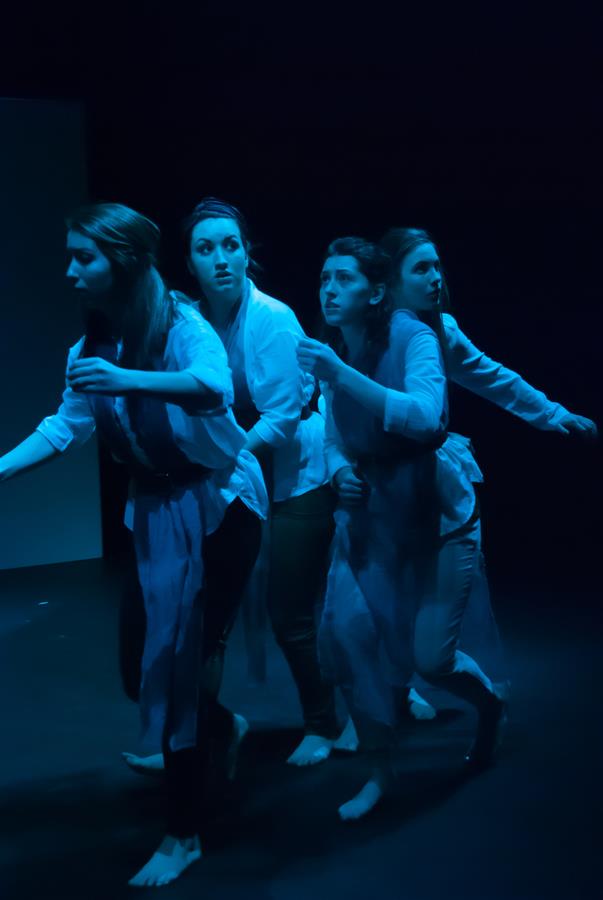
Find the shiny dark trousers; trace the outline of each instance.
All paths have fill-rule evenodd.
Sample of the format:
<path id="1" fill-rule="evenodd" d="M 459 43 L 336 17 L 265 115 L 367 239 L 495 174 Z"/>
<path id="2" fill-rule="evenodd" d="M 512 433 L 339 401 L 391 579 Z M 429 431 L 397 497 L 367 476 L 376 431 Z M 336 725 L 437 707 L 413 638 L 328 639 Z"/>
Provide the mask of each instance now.
<path id="1" fill-rule="evenodd" d="M 326 485 L 281 502 L 273 502 L 270 535 L 270 554 L 268 588 L 268 612 L 276 639 L 286 658 L 297 688 L 303 713 L 305 733 L 319 735 L 332 739 L 338 735 L 334 689 L 322 679 L 317 648 L 316 606 L 322 596 L 328 566 L 329 550 L 334 530 L 333 514 L 335 499 L 330 487 Z"/>

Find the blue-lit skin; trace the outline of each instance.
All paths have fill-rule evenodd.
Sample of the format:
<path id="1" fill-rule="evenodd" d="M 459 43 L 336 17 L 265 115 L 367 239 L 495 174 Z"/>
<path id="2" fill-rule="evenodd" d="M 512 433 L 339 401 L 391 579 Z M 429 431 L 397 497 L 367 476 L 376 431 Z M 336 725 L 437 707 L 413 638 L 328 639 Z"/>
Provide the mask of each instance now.
<path id="1" fill-rule="evenodd" d="M 207 307 L 204 311 L 212 325 L 219 331 L 227 328 L 243 295 L 249 259 L 237 221 L 229 216 L 203 219 L 195 224 L 190 233 L 190 246 L 187 263 L 189 270 L 196 280 L 204 296 Z M 326 759 L 330 752 L 333 742 L 322 735 L 307 734 L 288 759 L 288 763 L 295 765 L 313 765 Z M 261 438 L 253 426 L 248 432 L 245 449 L 260 457 L 272 452 L 272 448 Z M 157 761 L 150 759 L 150 767 L 154 767 Z"/>
<path id="2" fill-rule="evenodd" d="M 441 305 L 442 282 L 441 263 L 435 246 L 428 241 L 411 250 L 401 261 L 395 283 L 389 288 L 394 308 L 411 310 L 419 315 L 426 312 L 440 311 Z M 568 412 L 561 421 L 564 433 L 593 439 L 597 434 L 597 425 L 588 418 Z M 491 376 L 484 376 L 485 386 L 491 381 Z"/>
<path id="3" fill-rule="evenodd" d="M 75 289 L 93 295 L 108 295 L 114 287 L 114 278 L 111 262 L 101 251 L 95 241 L 71 229 L 67 235 L 67 249 L 70 259 L 66 274 L 68 279 Z"/>
<path id="4" fill-rule="evenodd" d="M 366 335 L 366 314 L 370 306 L 378 305 L 385 297 L 386 284 L 377 283 L 371 284 L 360 268 L 357 259 L 350 255 L 335 255 L 327 258 L 321 272 L 320 301 L 326 323 L 340 329 L 346 345 L 349 359 L 353 360 L 363 349 Z M 307 337 L 299 341 L 297 352 L 298 361 L 302 369 L 311 373 L 318 379 L 333 385 L 345 383 L 345 389 L 362 404 L 370 408 L 375 415 L 382 417 L 384 413 L 385 389 L 342 360 L 329 345 Z"/>
<path id="5" fill-rule="evenodd" d="M 364 345 L 366 311 L 370 305 L 375 305 L 382 301 L 385 293 L 385 284 L 372 284 L 360 269 L 357 259 L 353 256 L 335 255 L 326 259 L 321 272 L 319 297 L 324 318 L 327 324 L 340 329 L 351 356 L 355 355 Z M 313 373 L 317 379 L 332 383 L 346 370 L 354 377 L 357 373 L 345 364 L 329 345 L 305 337 L 298 346 L 298 360 L 302 368 Z M 367 498 L 367 483 L 355 472 L 352 466 L 344 466 L 336 473 L 335 482 L 340 500 L 344 506 L 351 507 L 362 505 Z"/>
<path id="6" fill-rule="evenodd" d="M 425 243 L 420 245 L 407 254 L 402 261 L 394 284 L 391 291 L 394 306 L 398 308 L 409 309 L 417 313 L 433 311 L 439 308 L 442 284 L 441 263 L 435 247 L 430 243 Z"/>
<path id="7" fill-rule="evenodd" d="M 327 324 L 341 329 L 344 339 L 352 357 L 362 348 L 365 334 L 365 317 L 367 308 L 382 301 L 385 294 L 385 284 L 372 285 L 360 269 L 357 260 L 352 256 L 337 255 L 327 258 L 321 271 L 319 296 L 323 315 Z M 298 348 L 298 358 L 303 368 L 312 372 L 319 379 L 331 382 L 346 366 L 328 345 L 309 339 L 303 339 Z"/>
<path id="8" fill-rule="evenodd" d="M 326 257 L 320 280 L 320 299 L 323 315 L 327 324 L 340 330 L 347 350 L 346 358 L 349 363 L 340 358 L 331 347 L 308 338 L 302 339 L 298 346 L 298 360 L 302 369 L 309 371 L 328 384 L 332 390 L 345 392 L 380 419 L 384 418 L 386 390 L 382 384 L 368 377 L 354 367 L 354 360 L 360 357 L 366 345 L 367 324 L 371 309 L 381 303 L 385 296 L 385 285 L 376 278 L 372 281 L 365 275 L 356 256 L 343 254 Z M 339 807 L 339 815 L 344 820 L 356 820 L 370 812 L 390 788 L 394 775 L 386 753 L 377 759 L 368 779 L 357 795 Z M 371 490 L 368 481 L 352 463 L 345 465 L 345 454 L 340 466 L 333 474 L 333 482 L 339 498 L 339 508 L 349 510 L 352 517 L 359 515 L 359 507 L 364 507 Z M 386 280 L 385 266 L 383 275 Z M 351 518 L 350 522 L 359 520 Z"/>
<path id="9" fill-rule="evenodd" d="M 242 296 L 248 265 L 248 255 L 245 249 L 237 223 L 231 218 L 209 218 L 198 222 L 192 230 L 188 268 L 197 281 L 211 308 L 212 316 L 218 323 L 227 320 L 232 309 Z"/>
<path id="10" fill-rule="evenodd" d="M 372 285 L 359 268 L 357 260 L 351 256 L 333 256 L 326 260 L 320 276 L 320 299 L 323 315 L 328 325 L 344 329 L 351 327 L 364 331 L 364 320 L 367 306 L 379 303 L 384 297 L 384 285 Z"/>
<path id="11" fill-rule="evenodd" d="M 94 240 L 74 230 L 68 230 L 66 246 L 70 258 L 66 276 L 83 301 L 84 306 L 102 311 L 111 321 L 119 330 L 124 304 L 124 297 L 116 288 L 114 273 L 111 261 L 102 251 Z M 142 387 L 142 381 L 149 385 L 149 374 L 115 365 L 102 358 L 88 357 L 74 360 L 67 373 L 67 383 L 76 392 L 100 393 L 114 395 L 119 395 Z M 192 378 L 179 376 L 185 388 L 194 387 Z M 167 386 L 166 373 L 161 373 L 162 383 Z"/>

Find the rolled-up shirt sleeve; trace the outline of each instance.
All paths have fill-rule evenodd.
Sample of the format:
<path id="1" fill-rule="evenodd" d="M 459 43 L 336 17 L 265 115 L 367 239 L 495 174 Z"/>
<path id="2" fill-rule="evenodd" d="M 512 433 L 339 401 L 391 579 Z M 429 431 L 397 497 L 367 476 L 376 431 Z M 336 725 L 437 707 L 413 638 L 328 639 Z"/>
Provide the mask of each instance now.
<path id="1" fill-rule="evenodd" d="M 405 363 L 404 392 L 388 388 L 386 395 L 384 419 L 384 430 L 391 432 L 398 433 L 415 440 L 425 442 L 431 441 L 444 431 L 446 423 L 446 378 L 443 368 L 441 352 L 437 339 L 433 333 L 421 332 L 411 337 L 406 352 Z"/>
<path id="2" fill-rule="evenodd" d="M 451 380 L 474 393 L 492 402 L 538 429 L 563 431 L 561 420 L 569 413 L 564 407 L 549 400 L 544 393 L 534 388 L 516 372 L 490 358 L 476 347 L 462 331 L 453 317 L 446 313 L 444 321 L 447 342 L 449 374 Z"/>
<path id="3" fill-rule="evenodd" d="M 281 446 L 292 440 L 295 435 L 305 403 L 303 376 L 297 362 L 296 349 L 300 336 L 288 330 L 278 330 L 267 336 L 256 356 L 257 369 L 253 393 L 253 400 L 260 416 L 253 429 L 257 436 L 267 444 L 273 447 Z"/>
<path id="4" fill-rule="evenodd" d="M 87 396 L 82 393 L 76 393 L 67 384 L 62 397 L 62 402 L 56 414 L 45 418 L 38 426 L 36 430 L 46 438 L 58 452 L 64 452 L 72 445 L 78 446 L 86 442 L 93 435 L 95 428 L 95 422 Z M 70 349 L 67 362 L 67 371 L 73 361 L 79 357 L 83 344 L 83 339 Z"/>
<path id="5" fill-rule="evenodd" d="M 217 412 L 232 404 L 234 398 L 232 378 L 225 349 L 219 337 L 209 323 L 190 306 L 181 311 L 180 320 L 175 324 L 170 333 L 168 349 L 168 363 L 170 368 L 188 372 L 204 387 L 216 395 L 211 403 L 201 403 L 198 414 Z M 191 397 L 189 405 L 195 405 Z"/>

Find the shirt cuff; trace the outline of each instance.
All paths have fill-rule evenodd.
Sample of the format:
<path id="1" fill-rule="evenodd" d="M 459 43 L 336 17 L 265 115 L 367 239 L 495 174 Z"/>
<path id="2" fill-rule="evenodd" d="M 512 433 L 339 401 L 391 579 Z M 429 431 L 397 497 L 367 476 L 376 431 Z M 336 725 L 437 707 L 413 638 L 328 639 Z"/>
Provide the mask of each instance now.
<path id="1" fill-rule="evenodd" d="M 384 416 L 384 431 L 402 432 L 405 431 L 408 419 L 409 401 L 409 397 L 403 395 L 398 391 L 391 389 L 386 389 L 385 407 Z"/>
<path id="2" fill-rule="evenodd" d="M 272 426 L 264 419 L 260 418 L 255 424 L 252 429 L 255 433 L 263 442 L 272 447 L 278 447 L 284 445 L 294 438 L 297 427 L 297 422 L 293 422 L 293 428 L 285 430 L 288 423 L 284 422 L 285 428 L 278 430 Z"/>
<path id="3" fill-rule="evenodd" d="M 569 411 L 559 404 L 554 404 L 553 410 L 547 417 L 545 428 L 547 430 L 551 430 L 560 431 L 564 430 L 561 421 L 565 416 L 570 415 Z"/>
<path id="4" fill-rule="evenodd" d="M 54 448 L 61 453 L 67 450 L 70 445 L 74 440 L 74 436 L 71 430 L 63 423 L 57 420 L 57 417 L 52 416 L 44 419 L 36 429 L 45 439 L 47 439 Z"/>
<path id="5" fill-rule="evenodd" d="M 194 367 L 190 367 L 182 371 L 189 373 L 197 382 L 208 390 L 222 397 L 222 405 L 231 405 L 234 401 L 234 393 L 232 383 L 228 380 L 221 377 L 210 369 L 207 368 L 198 370 Z"/>

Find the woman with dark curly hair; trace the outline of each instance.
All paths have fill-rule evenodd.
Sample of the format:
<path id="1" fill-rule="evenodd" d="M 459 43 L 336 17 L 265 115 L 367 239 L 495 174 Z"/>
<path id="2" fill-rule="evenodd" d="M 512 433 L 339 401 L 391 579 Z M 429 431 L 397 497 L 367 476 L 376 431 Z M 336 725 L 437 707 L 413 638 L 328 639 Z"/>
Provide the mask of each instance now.
<path id="1" fill-rule="evenodd" d="M 319 638 L 322 667 L 343 690 L 363 749 L 373 753 L 373 771 L 361 791 L 338 810 L 342 819 L 357 819 L 374 807 L 393 778 L 391 754 L 396 744 L 404 698 L 413 668 L 413 632 L 416 607 L 426 594 L 434 570 L 439 537 L 440 509 L 437 479 L 437 449 L 445 441 L 447 418 L 446 380 L 437 336 L 411 312 L 401 309 L 392 314 L 387 289 L 391 272 L 390 257 L 376 245 L 356 237 L 339 239 L 330 244 L 321 274 L 320 299 L 325 322 L 336 331 L 332 347 L 310 339 L 301 340 L 297 353 L 301 366 L 321 379 L 326 405 L 326 443 L 329 474 L 339 496 L 334 544 Z"/>

